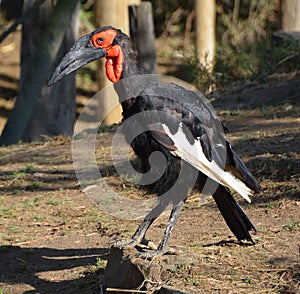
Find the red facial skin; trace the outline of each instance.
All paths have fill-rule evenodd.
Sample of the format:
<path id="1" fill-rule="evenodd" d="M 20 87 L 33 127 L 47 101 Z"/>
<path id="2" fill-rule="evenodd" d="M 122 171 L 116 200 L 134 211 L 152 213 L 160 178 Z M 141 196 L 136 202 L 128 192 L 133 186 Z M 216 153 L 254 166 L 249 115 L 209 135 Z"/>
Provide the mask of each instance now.
<path id="1" fill-rule="evenodd" d="M 109 30 L 103 31 L 96 34 L 92 37 L 90 42 L 93 46 L 97 48 L 101 48 L 105 49 L 107 53 L 106 56 L 107 61 L 105 65 L 106 69 L 106 74 L 108 78 L 111 82 L 116 82 L 120 80 L 123 69 L 123 65 L 124 57 L 120 45 L 112 45 L 113 41 L 117 34 L 116 30 L 110 29 Z"/>

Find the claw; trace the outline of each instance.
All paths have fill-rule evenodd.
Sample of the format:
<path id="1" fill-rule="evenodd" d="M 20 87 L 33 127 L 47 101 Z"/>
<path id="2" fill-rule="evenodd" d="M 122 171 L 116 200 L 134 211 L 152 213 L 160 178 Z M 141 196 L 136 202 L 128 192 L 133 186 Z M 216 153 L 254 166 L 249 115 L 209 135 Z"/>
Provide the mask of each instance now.
<path id="1" fill-rule="evenodd" d="M 140 245 L 148 246 L 149 249 L 142 248 L 142 251 L 138 253 L 138 257 L 151 260 L 155 258 L 159 257 L 165 254 L 175 254 L 175 250 L 171 248 L 161 248 L 157 247 L 154 243 L 143 238 L 141 241 L 134 239 L 122 240 L 116 240 L 109 246 L 121 249 L 128 249 Z"/>
<path id="2" fill-rule="evenodd" d="M 155 258 L 160 257 L 163 255 L 168 254 L 166 255 L 171 255 L 178 254 L 175 252 L 177 252 L 174 248 L 166 247 L 168 248 L 163 248 L 154 250 L 148 249 L 143 249 L 143 251 L 138 254 L 138 257 L 145 259 L 147 259 L 151 260 Z"/>
<path id="3" fill-rule="evenodd" d="M 122 249 L 126 249 L 135 247 L 139 242 L 137 240 L 133 239 L 129 239 L 127 240 L 117 240 L 110 245 L 110 247 L 116 247 Z"/>
<path id="4" fill-rule="evenodd" d="M 140 252 L 138 256 L 139 257 L 143 259 L 146 259 L 151 260 L 158 257 L 163 255 L 163 252 L 158 251 L 154 251 L 146 250 L 147 251 Z"/>
<path id="5" fill-rule="evenodd" d="M 144 249 L 142 253 L 141 251 L 138 255 L 138 257 L 145 259 L 149 259 L 151 260 L 155 258 L 159 257 L 166 253 L 168 251 L 162 250 L 154 250 L 156 251 Z"/>

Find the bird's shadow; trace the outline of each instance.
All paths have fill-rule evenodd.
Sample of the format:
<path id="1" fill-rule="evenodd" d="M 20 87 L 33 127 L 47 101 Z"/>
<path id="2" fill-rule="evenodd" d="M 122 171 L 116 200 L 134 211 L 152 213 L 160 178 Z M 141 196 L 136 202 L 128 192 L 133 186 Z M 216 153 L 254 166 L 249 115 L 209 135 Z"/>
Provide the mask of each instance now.
<path id="1" fill-rule="evenodd" d="M 249 241 L 240 241 L 232 239 L 228 240 L 223 240 L 216 242 L 204 244 L 202 244 L 202 247 L 207 247 L 218 246 L 222 247 L 231 246 L 242 246 L 246 247 L 248 246 L 252 246 L 256 243 L 253 243 Z"/>
<path id="2" fill-rule="evenodd" d="M 16 246 L 0 246 L 0 253 L 1 258 L 0 269 L 0 284 L 4 283 L 12 285 L 25 284 L 29 286 L 32 290 L 26 290 L 22 293 L 93 293 L 99 281 L 99 277 L 105 269 L 99 267 L 92 271 L 88 271 L 82 276 L 81 274 L 75 275 L 76 271 L 81 267 L 95 266 L 98 259 L 107 260 L 108 248 L 67 249 L 41 248 L 30 247 L 28 248 L 23 248 Z M 65 278 L 68 274 L 72 277 L 77 277 L 73 279 Z M 47 277 L 47 272 L 51 272 L 51 277 Z M 72 273 L 73 274 L 68 273 L 68 269 Z"/>

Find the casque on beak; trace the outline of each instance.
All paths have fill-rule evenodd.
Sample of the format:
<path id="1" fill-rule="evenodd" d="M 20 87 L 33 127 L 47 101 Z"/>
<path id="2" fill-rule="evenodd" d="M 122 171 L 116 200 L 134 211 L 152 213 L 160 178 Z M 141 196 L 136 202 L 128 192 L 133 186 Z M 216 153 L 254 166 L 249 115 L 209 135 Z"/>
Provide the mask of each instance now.
<path id="1" fill-rule="evenodd" d="M 70 73 L 74 71 L 82 66 L 87 64 L 95 60 L 106 56 L 107 52 L 102 48 L 97 48 L 91 45 L 90 43 L 91 33 L 82 37 L 75 42 L 67 54 L 63 58 L 59 65 L 56 68 L 54 72 L 50 78 L 48 82 L 48 87 L 54 84 Z"/>

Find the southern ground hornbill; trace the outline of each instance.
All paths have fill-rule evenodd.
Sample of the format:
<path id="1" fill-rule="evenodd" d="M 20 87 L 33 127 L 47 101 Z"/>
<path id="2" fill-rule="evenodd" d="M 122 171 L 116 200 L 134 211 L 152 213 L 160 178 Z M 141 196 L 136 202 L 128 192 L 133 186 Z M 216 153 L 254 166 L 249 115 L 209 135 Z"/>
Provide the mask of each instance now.
<path id="1" fill-rule="evenodd" d="M 131 128 L 141 128 L 141 122 L 149 129 L 139 135 L 130 143 L 136 154 L 140 159 L 143 172 L 147 173 L 152 168 L 149 163 L 149 155 L 156 151 L 161 152 L 165 157 L 167 165 L 161 177 L 148 185 L 149 191 L 160 196 L 168 195 L 147 215 L 130 240 L 116 242 L 117 247 L 132 247 L 141 243 L 147 230 L 159 214 L 171 203 L 172 209 L 163 238 L 157 250 L 147 252 L 143 255 L 153 257 L 166 252 L 170 235 L 179 215 L 181 209 L 194 183 L 188 175 L 196 174 L 196 186 L 201 192 L 208 181 L 215 184 L 211 194 L 227 224 L 238 240 L 247 240 L 253 243 L 249 230 L 257 230 L 234 199 L 230 191 L 234 190 L 250 202 L 249 198 L 251 191 L 258 192 L 261 187 L 229 144 L 221 130 L 220 135 L 215 133 L 218 119 L 212 115 L 207 115 L 208 110 L 201 102 L 193 92 L 171 83 L 164 85 L 158 82 L 149 82 L 148 87 L 135 97 L 121 101 L 123 109 L 123 120 L 131 119 Z M 50 86 L 74 70 L 94 60 L 101 58 L 106 58 L 106 73 L 109 80 L 115 83 L 122 79 L 128 78 L 139 74 L 137 63 L 137 54 L 133 43 L 130 38 L 119 30 L 110 26 L 106 26 L 80 38 L 69 51 L 58 66 L 49 81 Z M 147 116 L 143 121 L 143 114 L 150 110 L 159 113 L 165 113 L 166 117 L 159 115 L 158 122 L 148 121 Z M 182 169 L 186 176 L 182 180 L 178 180 Z M 224 141 L 220 143 L 214 140 L 217 135 Z M 142 115 L 140 120 L 133 119 L 137 113 Z M 225 153 L 222 167 L 222 149 Z M 172 99 L 172 94 L 179 96 Z M 172 188 L 176 183 L 176 189 Z"/>

